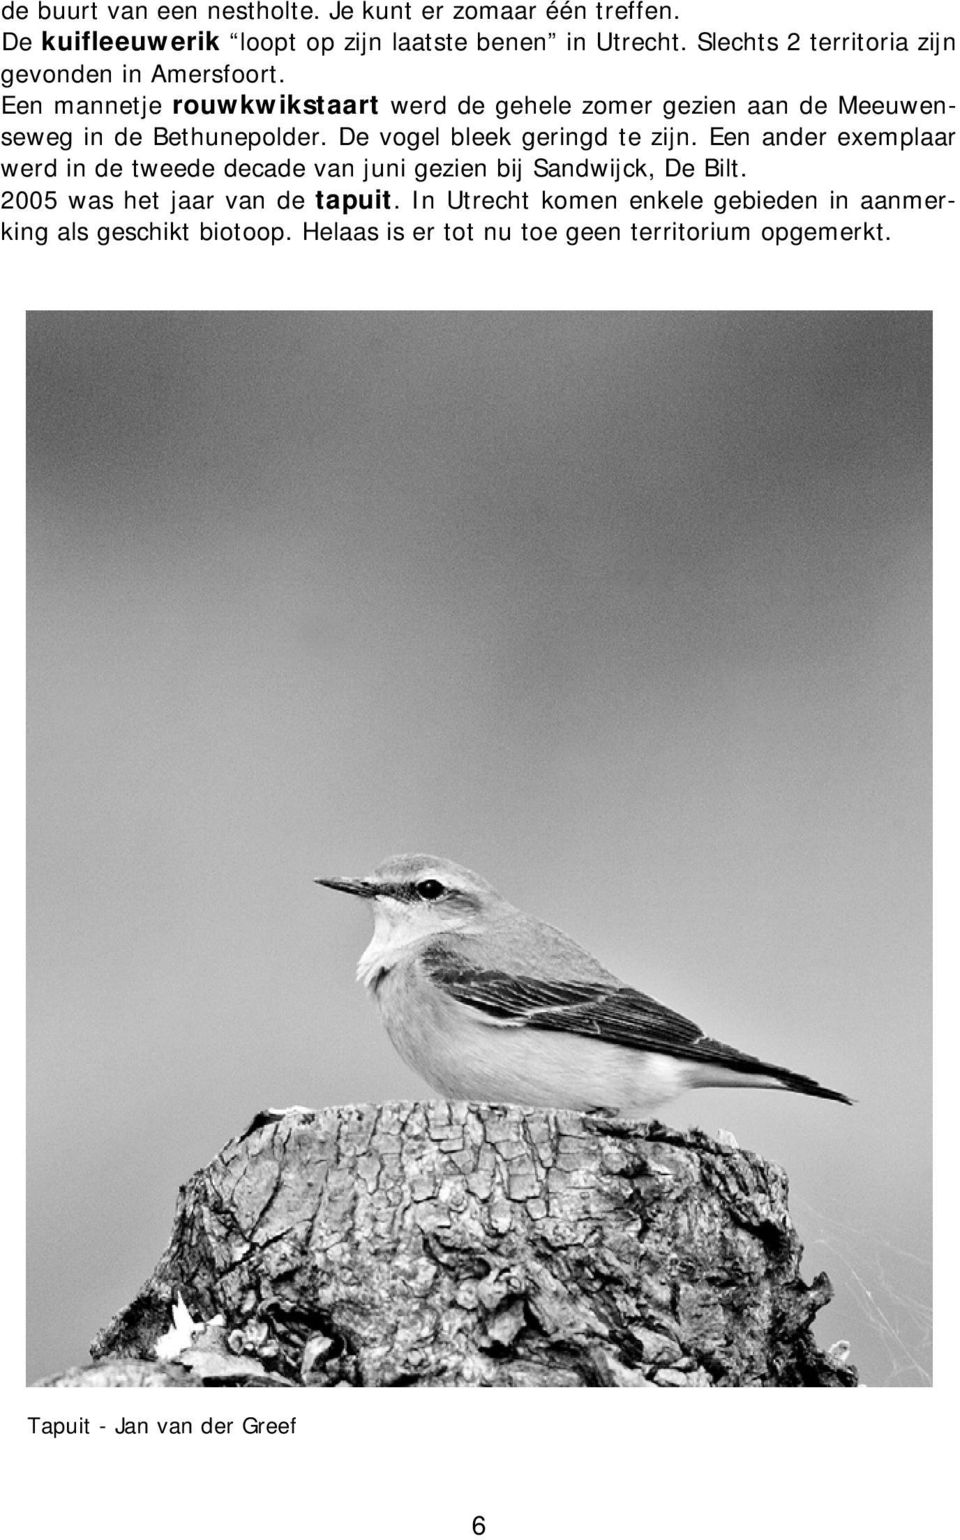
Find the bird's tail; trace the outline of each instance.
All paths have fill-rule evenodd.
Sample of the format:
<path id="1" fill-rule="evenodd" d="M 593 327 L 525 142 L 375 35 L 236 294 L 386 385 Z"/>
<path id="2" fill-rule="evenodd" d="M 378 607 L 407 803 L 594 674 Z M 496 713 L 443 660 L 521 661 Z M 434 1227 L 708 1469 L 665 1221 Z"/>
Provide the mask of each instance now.
<path id="1" fill-rule="evenodd" d="M 822 1085 L 812 1078 L 748 1056 L 738 1054 L 735 1059 L 728 1059 L 725 1063 L 703 1064 L 697 1076 L 697 1085 L 750 1086 L 756 1088 L 786 1089 L 797 1093 L 853 1105 L 853 1100 L 845 1094 Z"/>
<path id="2" fill-rule="evenodd" d="M 797 1093 L 853 1105 L 852 1099 L 843 1093 L 821 1085 L 815 1079 L 745 1053 L 715 1039 L 701 1037 L 697 1042 L 685 1046 L 691 1060 L 689 1084 L 702 1087 L 735 1086 L 761 1088 L 786 1089 Z"/>
<path id="3" fill-rule="evenodd" d="M 773 1073 L 783 1088 L 803 1094 L 853 1105 L 853 1100 L 845 1094 L 821 1085 L 810 1077 L 774 1067 Z"/>

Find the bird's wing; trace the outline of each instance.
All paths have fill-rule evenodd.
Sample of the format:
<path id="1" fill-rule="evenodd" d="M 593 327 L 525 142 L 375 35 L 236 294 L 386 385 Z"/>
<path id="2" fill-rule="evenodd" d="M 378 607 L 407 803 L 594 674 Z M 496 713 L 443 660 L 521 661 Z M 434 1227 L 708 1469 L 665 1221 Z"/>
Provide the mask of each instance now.
<path id="1" fill-rule="evenodd" d="M 642 993 L 627 987 L 577 980 L 548 980 L 471 967 L 440 946 L 427 951 L 423 960 L 432 982 L 462 1004 L 478 1010 L 493 1024 L 505 1027 L 527 1026 L 539 1029 L 565 1031 L 635 1047 L 671 1053 L 690 1053 L 696 1044 L 710 1042 L 694 1023 Z"/>
<path id="2" fill-rule="evenodd" d="M 848 1103 L 848 1097 L 821 1087 L 813 1079 L 749 1055 L 709 1037 L 691 1021 L 643 993 L 627 986 L 574 980 L 549 980 L 472 967 L 440 944 L 424 953 L 423 961 L 432 982 L 458 1002 L 480 1012 L 491 1026 L 506 1028 L 524 1027 L 571 1033 L 643 1051 L 654 1052 L 721 1066 L 749 1075 L 775 1076 L 791 1089 Z"/>

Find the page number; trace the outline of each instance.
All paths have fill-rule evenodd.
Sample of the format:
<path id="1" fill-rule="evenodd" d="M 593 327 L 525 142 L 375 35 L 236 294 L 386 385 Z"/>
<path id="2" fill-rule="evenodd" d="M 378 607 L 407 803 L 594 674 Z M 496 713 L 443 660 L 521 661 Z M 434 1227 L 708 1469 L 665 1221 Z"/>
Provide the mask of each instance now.
<path id="1" fill-rule="evenodd" d="M 472 1524 L 472 1530 L 473 1534 L 479 1536 L 485 1534 L 486 1525 L 484 1516 L 480 1515 L 474 1517 Z"/>

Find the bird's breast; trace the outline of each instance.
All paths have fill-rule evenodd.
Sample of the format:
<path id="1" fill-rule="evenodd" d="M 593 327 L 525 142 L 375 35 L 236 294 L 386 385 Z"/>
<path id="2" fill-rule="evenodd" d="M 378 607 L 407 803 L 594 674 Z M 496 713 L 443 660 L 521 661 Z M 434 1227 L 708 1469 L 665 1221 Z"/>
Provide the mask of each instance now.
<path id="1" fill-rule="evenodd" d="M 469 1095 L 463 1088 L 464 1044 L 446 997 L 422 976 L 414 959 L 405 959 L 371 972 L 368 986 L 375 995 L 385 1029 L 394 1047 L 406 1063 L 437 1089 L 450 1096 Z"/>
<path id="2" fill-rule="evenodd" d="M 582 1109 L 601 1106 L 629 1109 L 636 1115 L 647 1115 L 685 1088 L 684 1065 L 675 1058 L 634 1050 L 563 1032 L 518 1025 L 503 1025 L 484 1020 L 482 1014 L 452 999 L 426 977 L 415 962 L 407 960 L 387 969 L 375 992 L 382 1020 L 397 1053 L 433 1088 L 448 1098 Z"/>

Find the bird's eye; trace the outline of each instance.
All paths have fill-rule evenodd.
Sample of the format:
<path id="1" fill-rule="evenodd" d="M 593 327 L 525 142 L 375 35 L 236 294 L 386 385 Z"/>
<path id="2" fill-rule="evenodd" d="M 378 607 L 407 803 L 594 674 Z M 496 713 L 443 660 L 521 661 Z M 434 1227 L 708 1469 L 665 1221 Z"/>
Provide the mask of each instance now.
<path id="1" fill-rule="evenodd" d="M 446 891 L 442 883 L 434 879 L 427 879 L 415 884 L 415 890 L 420 897 L 427 900 L 435 900 L 441 897 Z"/>

